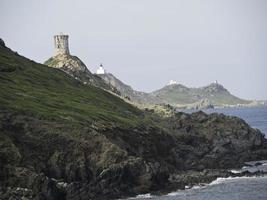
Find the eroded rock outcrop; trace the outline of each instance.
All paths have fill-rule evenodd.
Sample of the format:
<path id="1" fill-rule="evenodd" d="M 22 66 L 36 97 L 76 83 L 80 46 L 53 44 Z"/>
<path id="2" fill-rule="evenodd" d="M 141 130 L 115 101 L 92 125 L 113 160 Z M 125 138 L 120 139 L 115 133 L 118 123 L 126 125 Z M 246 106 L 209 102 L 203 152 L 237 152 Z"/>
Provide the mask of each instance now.
<path id="1" fill-rule="evenodd" d="M 5 47 L 5 45 L 4 41 L 0 38 L 0 45 L 1 47 Z"/>

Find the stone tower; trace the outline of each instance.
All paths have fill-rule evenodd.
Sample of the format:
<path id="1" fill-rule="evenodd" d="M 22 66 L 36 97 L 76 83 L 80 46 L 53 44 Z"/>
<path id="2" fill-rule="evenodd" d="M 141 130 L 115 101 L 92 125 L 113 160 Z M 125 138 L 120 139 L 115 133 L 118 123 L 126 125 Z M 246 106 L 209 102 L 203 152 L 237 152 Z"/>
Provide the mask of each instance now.
<path id="1" fill-rule="evenodd" d="M 62 33 L 59 35 L 55 35 L 54 38 L 54 45 L 55 47 L 54 52 L 54 56 L 58 55 L 59 54 L 64 54 L 68 55 L 70 54 L 69 51 L 68 39 L 68 35 L 63 35 Z"/>

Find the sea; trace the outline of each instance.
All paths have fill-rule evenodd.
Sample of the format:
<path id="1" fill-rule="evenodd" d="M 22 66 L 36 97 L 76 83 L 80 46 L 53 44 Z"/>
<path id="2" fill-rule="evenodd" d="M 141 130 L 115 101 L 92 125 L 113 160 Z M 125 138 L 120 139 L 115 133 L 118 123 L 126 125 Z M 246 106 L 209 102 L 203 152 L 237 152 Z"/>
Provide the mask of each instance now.
<path id="1" fill-rule="evenodd" d="M 166 195 L 158 196 L 154 196 L 150 194 L 142 194 L 130 199 L 141 200 L 267 200 L 267 176 L 259 176 L 255 177 L 239 177 L 219 178 L 209 184 L 202 186 L 196 186 L 184 190 L 180 190 L 172 192 Z M 214 109 L 202 110 L 207 113 L 212 113 L 216 112 L 239 117 L 245 120 L 251 127 L 259 129 L 265 136 L 267 139 L 267 107 L 235 108 L 226 108 Z M 263 164 L 260 166 L 255 166 L 250 168 L 253 170 L 258 167 L 262 170 L 267 171 L 267 161 L 263 161 Z"/>

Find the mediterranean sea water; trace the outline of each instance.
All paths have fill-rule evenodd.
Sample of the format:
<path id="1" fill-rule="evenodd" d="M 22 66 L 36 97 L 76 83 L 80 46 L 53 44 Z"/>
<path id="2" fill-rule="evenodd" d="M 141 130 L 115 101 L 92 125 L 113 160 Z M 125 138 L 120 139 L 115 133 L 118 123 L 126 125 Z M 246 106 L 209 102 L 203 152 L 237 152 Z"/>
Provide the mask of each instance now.
<path id="1" fill-rule="evenodd" d="M 250 177 L 228 178 L 219 178 L 211 183 L 205 186 L 196 186 L 192 188 L 184 190 L 173 192 L 163 196 L 153 196 L 149 194 L 141 195 L 131 199 L 144 200 L 267 200 L 267 176 L 261 177 Z M 243 119 L 251 126 L 258 129 L 265 134 L 265 137 L 267 137 L 267 107 L 254 107 L 252 108 L 232 108 L 214 109 L 204 110 L 204 112 L 209 113 L 215 112 L 222 113 L 229 115 L 237 116 Z M 267 171 L 267 163 L 265 163 L 260 167 L 266 167 Z"/>
<path id="2" fill-rule="evenodd" d="M 153 196 L 148 194 L 142 195 L 136 197 L 131 199 L 146 200 L 267 200 L 267 176 L 262 177 L 249 177 L 227 178 L 219 178 L 211 183 L 205 186 L 199 187 L 194 187 L 189 189 L 173 192 L 163 196 Z"/>

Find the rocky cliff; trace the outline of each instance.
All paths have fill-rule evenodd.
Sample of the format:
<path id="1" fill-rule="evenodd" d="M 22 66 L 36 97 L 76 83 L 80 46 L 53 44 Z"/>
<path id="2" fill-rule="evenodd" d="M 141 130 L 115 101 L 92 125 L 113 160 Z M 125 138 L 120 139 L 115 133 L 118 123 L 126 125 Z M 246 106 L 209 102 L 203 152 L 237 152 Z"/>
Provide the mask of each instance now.
<path id="1" fill-rule="evenodd" d="M 125 102 L 121 99 L 99 88 L 81 82 L 68 75 L 60 70 L 36 63 L 13 52 L 1 44 L 0 52 L 0 199 L 15 199 L 60 200 L 111 199 L 135 195 L 140 193 L 155 192 L 172 189 L 183 188 L 185 184 L 192 184 L 198 182 L 209 181 L 226 173 L 224 169 L 241 166 L 244 161 L 263 159 L 267 159 L 267 151 L 266 140 L 258 130 L 253 129 L 244 121 L 238 118 L 217 114 L 208 115 L 202 112 L 191 114 L 179 113 L 163 118 L 152 111 L 146 112 L 140 110 Z"/>
<path id="2" fill-rule="evenodd" d="M 97 76 L 101 77 L 108 85 L 110 85 L 115 88 L 120 92 L 121 96 L 134 102 L 141 104 L 156 104 L 160 103 L 159 99 L 150 95 L 147 93 L 134 90 L 132 87 L 124 83 L 114 76 L 113 74 L 109 73 L 106 73 L 102 74 L 98 74 Z"/>

